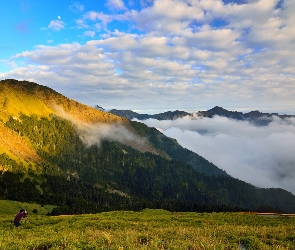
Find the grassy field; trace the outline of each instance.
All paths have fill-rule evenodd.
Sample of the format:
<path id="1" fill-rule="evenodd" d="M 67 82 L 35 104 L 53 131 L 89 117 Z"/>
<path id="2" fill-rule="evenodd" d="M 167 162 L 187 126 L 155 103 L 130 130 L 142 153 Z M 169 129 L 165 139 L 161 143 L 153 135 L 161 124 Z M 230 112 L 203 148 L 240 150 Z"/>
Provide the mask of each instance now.
<path id="1" fill-rule="evenodd" d="M 140 212 L 122 211 L 107 212 L 96 214 L 65 216 L 46 216 L 41 214 L 41 206 L 38 213 L 30 213 L 29 218 L 23 221 L 21 227 L 15 228 L 12 222 L 14 213 L 3 212 L 0 202 L 1 217 L 0 222 L 0 249 L 53 249 L 115 249 L 119 250 L 128 249 L 185 249 L 189 250 L 198 249 L 295 249 L 295 218 L 282 216 L 274 217 L 263 217 L 255 215 L 232 213 L 174 213 L 162 210 L 151 210 L 147 209 Z M 43 207 L 45 213 L 51 207 Z M 31 204 L 28 212 L 36 205 Z M 20 204 L 27 207 L 27 204 Z"/>
<path id="2" fill-rule="evenodd" d="M 7 200 L 0 200 L 0 214 L 2 218 L 4 216 L 2 215 L 7 215 L 11 217 L 13 217 L 20 209 L 24 209 L 28 211 L 30 214 L 31 215 L 32 213 L 38 215 L 45 215 L 52 211 L 52 210 L 55 206 L 48 205 L 42 206 L 38 204 L 34 204 L 30 203 L 19 202 Z"/>

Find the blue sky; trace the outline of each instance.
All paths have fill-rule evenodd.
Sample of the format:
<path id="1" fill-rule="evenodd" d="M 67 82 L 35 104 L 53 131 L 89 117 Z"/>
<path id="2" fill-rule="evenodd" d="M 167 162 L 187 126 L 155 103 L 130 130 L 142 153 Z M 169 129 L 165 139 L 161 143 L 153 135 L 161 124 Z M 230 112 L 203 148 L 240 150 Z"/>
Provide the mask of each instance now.
<path id="1" fill-rule="evenodd" d="M 0 24 L 0 79 L 10 78 L 33 81 L 52 88 L 68 97 L 91 106 L 98 105 L 108 109 L 130 109 L 143 113 L 154 113 L 175 109 L 191 111 L 209 109 L 217 105 L 229 109 L 242 111 L 257 110 L 268 112 L 295 114 L 295 77 L 294 73 L 295 65 L 295 0 L 241 0 L 237 1 L 205 0 L 87 0 L 81 1 L 5 0 L 0 2 L 1 19 Z"/>

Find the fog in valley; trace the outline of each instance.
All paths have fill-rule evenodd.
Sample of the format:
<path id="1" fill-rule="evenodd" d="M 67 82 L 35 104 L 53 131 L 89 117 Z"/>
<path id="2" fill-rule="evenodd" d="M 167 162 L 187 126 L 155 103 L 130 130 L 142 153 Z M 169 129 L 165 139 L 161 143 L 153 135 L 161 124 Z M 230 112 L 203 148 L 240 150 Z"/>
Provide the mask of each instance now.
<path id="1" fill-rule="evenodd" d="M 270 187 L 282 188 L 295 194 L 295 118 L 281 119 L 274 116 L 268 126 L 255 126 L 254 124 L 244 121 L 239 121 L 217 116 L 210 118 L 200 118 L 196 116 L 192 119 L 191 117 L 182 118 L 174 120 L 168 120 L 160 121 L 152 119 L 141 121 L 151 127 L 155 127 L 169 137 L 175 138 L 182 146 L 193 151 L 202 156 L 220 168 L 226 171 L 229 175 L 252 184 L 259 187 L 271 188 Z"/>

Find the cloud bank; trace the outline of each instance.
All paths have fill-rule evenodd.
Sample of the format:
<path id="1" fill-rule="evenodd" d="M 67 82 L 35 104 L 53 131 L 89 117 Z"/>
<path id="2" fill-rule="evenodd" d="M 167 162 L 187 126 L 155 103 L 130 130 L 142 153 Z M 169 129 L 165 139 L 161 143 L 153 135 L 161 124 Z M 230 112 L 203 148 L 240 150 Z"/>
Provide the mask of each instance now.
<path id="1" fill-rule="evenodd" d="M 143 0 L 139 2 L 116 0 L 108 0 L 101 3 L 110 9 L 95 9 L 98 5 L 92 5 L 93 9 L 86 9 L 79 2 L 67 7 L 76 11 L 75 22 L 56 20 L 50 22 L 48 28 L 56 31 L 64 40 L 58 42 L 53 39 L 53 46 L 35 44 L 34 49 L 20 52 L 2 60 L 8 70 L 0 73 L 1 79 L 10 78 L 31 80 L 50 87 L 73 99 L 92 106 L 97 104 L 107 109 L 116 108 L 137 110 L 208 109 L 217 105 L 230 109 L 250 111 L 256 109 L 267 112 L 277 112 L 294 113 L 295 79 L 294 73 L 295 61 L 295 20 L 294 16 L 295 8 L 293 0 L 224 1 L 218 0 Z"/>
<path id="2" fill-rule="evenodd" d="M 174 138 L 184 147 L 193 151 L 210 161 L 233 177 L 240 179 L 259 187 L 271 188 L 270 187 L 282 188 L 295 194 L 295 118 L 283 120 L 275 116 L 272 121 L 268 126 L 258 127 L 248 122 L 232 120 L 224 117 L 215 116 L 214 118 L 198 118 L 194 119 L 186 118 L 176 119 L 178 120 L 160 121 L 152 119 L 142 121 L 149 126 L 157 128 L 167 136 Z"/>

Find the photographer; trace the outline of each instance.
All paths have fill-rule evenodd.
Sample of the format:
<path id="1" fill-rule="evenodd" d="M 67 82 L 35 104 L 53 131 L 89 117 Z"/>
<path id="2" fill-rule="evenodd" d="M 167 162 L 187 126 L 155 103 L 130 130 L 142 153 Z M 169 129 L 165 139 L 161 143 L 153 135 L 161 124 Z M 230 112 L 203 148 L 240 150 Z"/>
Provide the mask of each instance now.
<path id="1" fill-rule="evenodd" d="M 14 219 L 14 225 L 17 227 L 21 225 L 20 221 L 21 221 L 22 218 L 26 218 L 28 214 L 26 210 L 22 209 L 21 209 L 19 213 L 17 213 Z"/>

